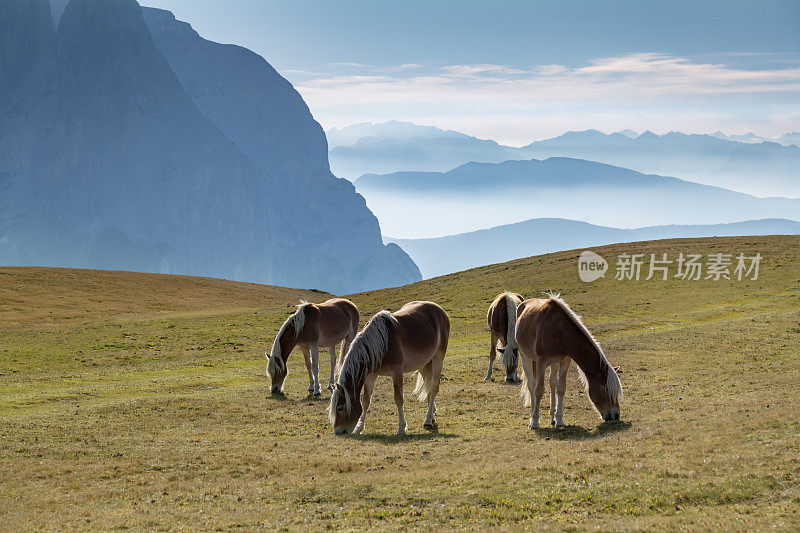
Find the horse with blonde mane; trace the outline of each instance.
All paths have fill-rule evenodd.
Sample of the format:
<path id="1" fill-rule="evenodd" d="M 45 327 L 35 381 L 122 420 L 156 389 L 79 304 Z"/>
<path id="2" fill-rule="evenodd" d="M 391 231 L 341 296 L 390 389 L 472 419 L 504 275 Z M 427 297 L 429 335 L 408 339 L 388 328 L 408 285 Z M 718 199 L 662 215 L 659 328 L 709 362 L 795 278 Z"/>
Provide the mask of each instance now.
<path id="1" fill-rule="evenodd" d="M 497 350 L 502 354 L 501 360 L 506 372 L 505 380 L 509 383 L 515 383 L 520 380 L 517 376 L 518 354 L 518 349 L 515 338 L 515 330 L 517 307 L 525 299 L 519 294 L 506 291 L 495 298 L 489 308 L 487 315 L 487 321 L 491 336 L 488 368 L 485 380 L 492 381 L 493 366 Z M 496 347 L 499 341 L 503 344 L 501 348 Z"/>
<path id="2" fill-rule="evenodd" d="M 340 359 L 346 353 L 358 330 L 360 316 L 357 307 L 350 300 L 335 298 L 320 304 L 315 304 L 303 301 L 297 307 L 297 311 L 287 318 L 276 337 L 268 357 L 267 372 L 272 382 L 271 392 L 276 393 L 282 392 L 285 379 L 288 373 L 287 360 L 294 347 L 299 345 L 304 355 L 309 379 L 308 391 L 316 396 L 321 394 L 319 379 L 319 347 L 328 348 L 330 352 L 331 369 L 328 388 L 332 390 L 337 366 L 336 347 L 341 342 Z"/>
<path id="3" fill-rule="evenodd" d="M 384 310 L 372 317 L 355 339 L 343 361 L 340 374 L 330 401 L 329 418 L 336 435 L 363 432 L 366 417 L 377 377 L 382 375 L 393 378 L 394 398 L 398 411 L 399 421 L 397 435 L 404 435 L 407 430 L 403 404 L 403 375 L 418 370 L 417 384 L 413 393 L 422 401 L 427 400 L 429 404 L 423 428 L 434 429 L 436 411 L 435 398 L 438 392 L 441 372 L 449 338 L 450 322 L 447 313 L 434 302 L 409 302 L 394 314 Z"/>
<path id="4" fill-rule="evenodd" d="M 605 421 L 620 420 L 620 405 L 623 393 L 617 370 L 609 364 L 602 349 L 580 319 L 557 294 L 545 299 L 529 299 L 520 304 L 517 311 L 516 340 L 522 354 L 523 382 L 521 392 L 526 406 L 531 405 L 530 429 L 539 429 L 539 409 L 544 390 L 544 376 L 547 368 L 551 366 L 550 375 L 551 403 L 550 410 L 551 424 L 558 427 L 563 426 L 563 398 L 566 386 L 566 376 L 571 360 L 579 367 L 579 374 L 594 408 Z"/>

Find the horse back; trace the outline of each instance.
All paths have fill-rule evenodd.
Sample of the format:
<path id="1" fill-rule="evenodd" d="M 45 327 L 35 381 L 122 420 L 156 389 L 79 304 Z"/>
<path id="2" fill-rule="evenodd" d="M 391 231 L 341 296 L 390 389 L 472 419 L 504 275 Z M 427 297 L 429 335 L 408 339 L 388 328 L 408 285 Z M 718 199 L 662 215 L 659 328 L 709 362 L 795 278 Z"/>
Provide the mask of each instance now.
<path id="1" fill-rule="evenodd" d="M 508 312 L 506 298 L 511 297 L 518 306 L 524 301 L 522 296 L 516 293 L 500 293 L 493 301 L 490 305 L 487 315 L 487 320 L 488 326 L 491 332 L 500 338 L 505 339 L 508 329 Z M 511 317 L 512 320 L 516 320 L 516 317 Z"/>
<path id="2" fill-rule="evenodd" d="M 412 351 L 416 353 L 428 353 L 432 355 L 441 349 L 446 348 L 449 337 L 450 327 L 450 321 L 446 312 L 438 305 L 432 302 L 410 302 L 392 315 L 396 322 L 395 334 L 404 351 Z"/>
<path id="3" fill-rule="evenodd" d="M 519 347 L 531 357 L 540 357 L 544 358 L 570 356 L 574 349 L 575 342 L 582 340 L 584 336 L 572 318 L 554 301 L 550 299 L 531 299 L 523 302 L 518 309 L 518 316 L 516 328 L 516 339 Z"/>
<path id="4" fill-rule="evenodd" d="M 349 334 L 355 334 L 358 328 L 359 312 L 356 306 L 351 301 L 339 298 L 334 298 L 320 304 L 307 304 L 303 309 L 305 316 L 305 323 L 300 341 L 308 344 L 319 343 L 338 343 Z"/>

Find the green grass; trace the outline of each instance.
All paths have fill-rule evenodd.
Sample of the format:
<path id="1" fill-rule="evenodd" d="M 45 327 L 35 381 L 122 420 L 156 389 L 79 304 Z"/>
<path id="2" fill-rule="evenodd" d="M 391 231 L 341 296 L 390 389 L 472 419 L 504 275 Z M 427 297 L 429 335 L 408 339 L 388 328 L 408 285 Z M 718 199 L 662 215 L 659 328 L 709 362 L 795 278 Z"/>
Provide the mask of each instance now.
<path id="1" fill-rule="evenodd" d="M 395 437 L 396 415 L 388 380 L 379 380 L 364 436 L 335 439 L 326 419 L 327 393 L 320 399 L 307 398 L 305 368 L 298 352 L 290 358 L 285 398 L 270 395 L 264 357 L 278 328 L 299 298 L 322 301 L 326 294 L 199 278 L 69 270 L 0 268 L 0 530 L 49 530 L 186 529 L 195 530 L 423 528 L 598 530 L 762 529 L 797 530 L 800 514 L 800 237 L 743 237 L 632 243 L 595 249 L 610 261 L 619 253 L 760 253 L 765 256 L 759 281 L 613 281 L 613 272 L 594 284 L 582 284 L 576 272 L 577 252 L 564 252 L 480 268 L 407 286 L 351 296 L 362 311 L 362 321 L 381 308 L 396 309 L 409 300 L 430 298 L 450 313 L 453 330 L 439 398 L 438 432 L 423 432 L 424 407 L 407 394 L 408 437 Z M 491 299 L 505 288 L 538 297 L 546 291 L 559 291 L 601 341 L 612 364 L 621 365 L 625 395 L 621 423 L 601 423 L 571 371 L 565 400 L 566 428 L 529 431 L 517 386 L 483 382 L 488 344 L 484 315 Z"/>

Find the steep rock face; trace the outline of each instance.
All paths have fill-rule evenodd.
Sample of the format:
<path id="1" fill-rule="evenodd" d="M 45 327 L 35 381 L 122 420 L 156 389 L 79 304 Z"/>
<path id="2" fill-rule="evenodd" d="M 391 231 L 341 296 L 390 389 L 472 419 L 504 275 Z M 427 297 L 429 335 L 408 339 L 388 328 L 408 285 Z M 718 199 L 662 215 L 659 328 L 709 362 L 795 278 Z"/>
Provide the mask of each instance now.
<path id="1" fill-rule="evenodd" d="M 0 106 L 9 100 L 20 86 L 32 73 L 39 61 L 51 52 L 55 36 L 52 21 L 49 15 L 49 5 L 47 0 L 0 0 Z"/>
<path id="2" fill-rule="evenodd" d="M 151 40 L 137 3 L 132 0 L 73 0 L 64 12 L 52 52 L 39 68 L 41 72 L 9 107 L 0 126 L 0 159 L 16 204 L 13 218 L 2 218 L 2 256 L 5 263 L 53 264 L 241 276 L 264 275 L 263 269 L 242 268 L 232 254 L 238 251 L 237 242 L 253 247 L 257 238 L 252 196 L 257 186 L 253 165 L 196 108 Z"/>
<path id="3" fill-rule="evenodd" d="M 414 278 L 395 268 L 388 284 L 379 282 L 386 274 L 378 268 L 364 272 L 363 265 L 402 262 L 380 243 L 376 221 L 372 241 L 351 239 L 362 246 L 340 259 L 338 242 L 329 240 L 331 228 L 346 234 L 353 217 L 342 217 L 327 230 L 304 233 L 278 225 L 295 199 L 282 191 L 291 187 L 277 177 L 288 175 L 292 166 L 286 162 L 275 175 L 262 172 L 262 159 L 248 157 L 194 102 L 153 40 L 135 0 L 71 0 L 61 16 L 57 34 L 53 37 L 50 4 L 34 0 L 30 9 L 20 9 L 20 0 L 1 0 L 0 17 L 2 27 L 35 28 L 13 38 L 3 33 L 3 60 L 19 89 L 13 89 L 4 80 L 0 94 L 7 97 L 0 110 L 0 263 L 107 268 L 207 275 L 259 282 L 318 287 L 340 292 L 407 282 Z M 275 159 L 302 161 L 311 148 L 294 144 L 302 133 L 287 138 Z M 308 187 L 325 168 L 318 163 L 298 181 L 298 187 Z M 313 257 L 291 256 L 282 239 L 303 250 L 320 250 Z M 313 208 L 336 211 L 335 195 L 328 191 L 329 205 L 319 201 Z"/>
<path id="4" fill-rule="evenodd" d="M 194 102 L 255 165 L 262 185 L 271 197 L 281 200 L 270 212 L 275 242 L 281 253 L 276 254 L 275 283 L 291 284 L 293 279 L 307 280 L 305 285 L 314 284 L 321 274 L 332 278 L 336 285 L 364 288 L 410 282 L 420 279 L 416 266 L 398 247 L 383 247 L 377 220 L 349 182 L 332 176 L 328 164 L 327 143 L 323 130 L 314 119 L 299 93 L 260 56 L 242 47 L 215 43 L 202 38 L 186 23 L 176 20 L 171 12 L 144 7 L 144 16 L 157 47 L 163 53 Z"/>

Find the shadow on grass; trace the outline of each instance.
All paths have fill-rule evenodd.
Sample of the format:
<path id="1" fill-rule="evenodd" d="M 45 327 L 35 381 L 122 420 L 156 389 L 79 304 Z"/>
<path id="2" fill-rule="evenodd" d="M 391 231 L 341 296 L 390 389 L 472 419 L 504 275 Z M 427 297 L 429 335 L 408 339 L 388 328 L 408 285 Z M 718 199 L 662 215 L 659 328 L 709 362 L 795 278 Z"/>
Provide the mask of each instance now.
<path id="1" fill-rule="evenodd" d="M 409 433 L 405 435 L 368 434 L 354 435 L 347 436 L 351 438 L 364 441 L 377 442 L 385 444 L 395 444 L 405 442 L 434 440 L 440 438 L 448 439 L 457 437 L 458 435 L 446 433 L 439 433 L 436 430 L 432 431 L 427 430 L 422 433 Z"/>
<path id="2" fill-rule="evenodd" d="M 291 398 L 281 391 L 277 393 L 271 393 L 268 398 L 282 402 L 292 402 L 297 404 L 310 402 L 326 403 L 330 401 L 330 396 L 322 395 L 318 395 L 316 396 L 310 393 L 303 397 L 299 397 Z"/>
<path id="3" fill-rule="evenodd" d="M 594 429 L 588 429 L 578 425 L 572 425 L 561 428 L 549 427 L 551 428 L 542 428 L 534 431 L 539 436 L 559 440 L 585 440 L 599 438 L 611 434 L 619 432 L 626 431 L 632 427 L 632 423 L 627 421 L 610 421 L 601 423 Z"/>

